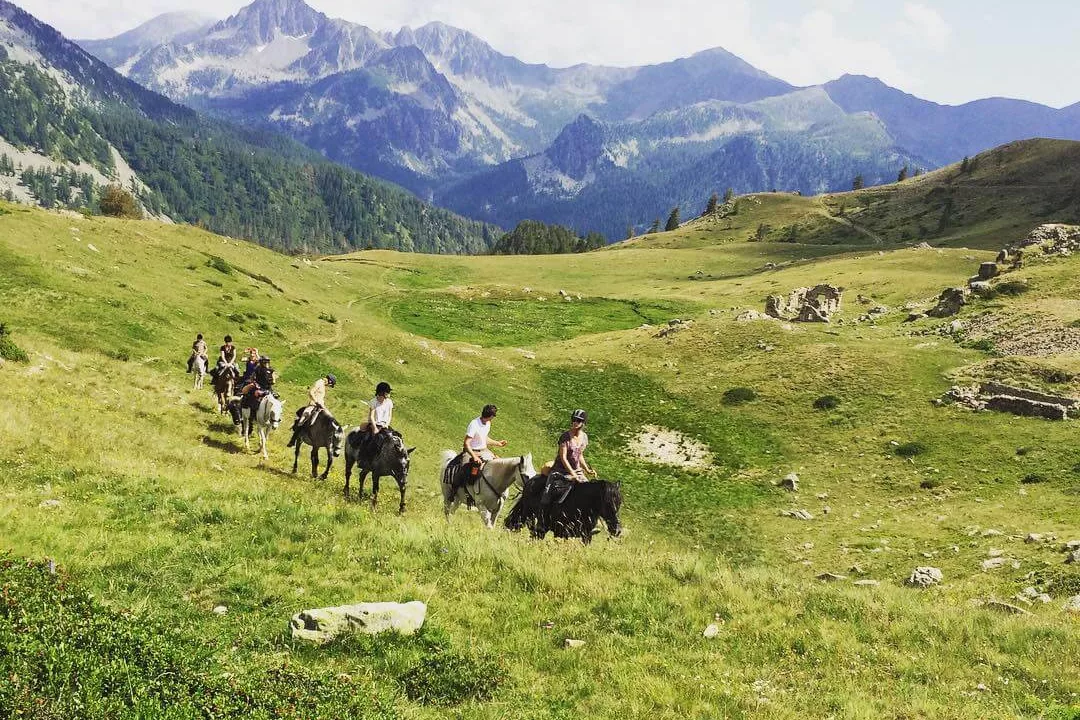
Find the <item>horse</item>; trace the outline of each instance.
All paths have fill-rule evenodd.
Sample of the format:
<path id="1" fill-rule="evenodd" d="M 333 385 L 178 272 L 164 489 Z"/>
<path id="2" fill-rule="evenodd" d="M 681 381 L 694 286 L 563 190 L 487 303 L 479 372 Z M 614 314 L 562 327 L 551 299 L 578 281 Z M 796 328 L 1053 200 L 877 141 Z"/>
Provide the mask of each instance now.
<path id="1" fill-rule="evenodd" d="M 228 403 L 235 390 L 235 384 L 239 377 L 239 372 L 236 367 L 231 364 L 222 368 L 216 368 L 216 372 L 212 373 L 212 385 L 217 399 L 219 414 L 225 414 L 228 410 Z"/>
<path id="2" fill-rule="evenodd" d="M 196 355 L 192 363 L 192 372 L 194 376 L 193 389 L 198 390 L 202 388 L 204 379 L 207 372 L 207 360 L 205 356 L 201 355 Z"/>
<path id="3" fill-rule="evenodd" d="M 254 412 L 249 408 L 242 408 L 242 416 L 241 433 L 245 442 L 245 448 L 250 450 L 250 437 L 253 425 L 258 429 L 260 441 L 260 451 L 264 459 L 268 459 L 267 446 L 267 440 L 270 432 L 278 428 L 282 420 L 283 404 L 271 391 L 262 397 Z"/>
<path id="4" fill-rule="evenodd" d="M 303 428 L 298 432 L 295 444 L 294 464 L 292 470 L 295 475 L 297 471 L 298 461 L 302 442 L 312 446 L 311 455 L 311 474 L 313 478 L 317 477 L 321 480 L 326 480 L 335 457 L 339 456 L 344 436 L 344 429 L 327 409 L 319 409 L 314 411 L 318 415 L 311 421 L 307 422 Z M 319 448 L 327 448 L 327 464 L 321 476 L 317 475 Z"/>
<path id="5" fill-rule="evenodd" d="M 358 497 L 362 497 L 364 481 L 370 472 L 372 479 L 371 509 L 376 510 L 380 478 L 387 475 L 392 476 L 397 483 L 400 494 L 399 514 L 405 512 L 405 492 L 410 463 L 410 455 L 416 448 L 407 448 L 399 433 L 388 428 L 382 431 L 369 442 L 365 442 L 366 431 L 357 426 L 348 433 L 345 444 L 345 475 L 344 496 L 348 501 L 350 493 L 350 479 L 353 466 L 357 465 L 361 471 L 358 477 Z"/>
<path id="6" fill-rule="evenodd" d="M 536 474 L 531 453 L 523 456 L 491 459 L 485 463 L 477 480 L 468 483 L 454 490 L 446 469 L 458 454 L 450 450 L 443 450 L 442 457 L 441 485 L 444 503 L 444 513 L 447 521 L 460 504 L 466 499 L 466 489 L 481 510 L 481 516 L 486 526 L 490 529 L 494 527 L 496 519 L 505 501 L 508 489 L 516 482 L 524 484 L 526 480 Z"/>
<path id="7" fill-rule="evenodd" d="M 599 519 L 603 519 L 611 536 L 616 538 L 622 534 L 622 527 L 618 515 L 622 502 L 621 483 L 601 480 L 575 484 L 561 503 L 553 502 L 545 505 L 542 500 L 547 480 L 545 476 L 536 476 L 526 481 L 522 494 L 505 520 L 505 526 L 513 532 L 527 526 L 534 538 L 541 539 L 550 531 L 557 538 L 578 538 L 585 544 L 590 543 Z"/>

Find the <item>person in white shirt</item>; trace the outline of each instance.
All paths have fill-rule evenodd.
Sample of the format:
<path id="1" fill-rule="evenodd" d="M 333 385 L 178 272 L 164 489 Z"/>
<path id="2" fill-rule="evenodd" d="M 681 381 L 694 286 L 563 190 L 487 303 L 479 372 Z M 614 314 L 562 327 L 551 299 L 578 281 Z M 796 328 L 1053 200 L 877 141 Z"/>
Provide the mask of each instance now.
<path id="1" fill-rule="evenodd" d="M 463 447 L 464 454 L 476 465 L 481 466 L 487 461 L 496 457 L 489 447 L 504 447 L 508 444 L 506 440 L 496 440 L 489 437 L 491 423 L 497 414 L 497 408 L 494 404 L 484 405 L 480 416 L 471 421 L 466 431 Z"/>

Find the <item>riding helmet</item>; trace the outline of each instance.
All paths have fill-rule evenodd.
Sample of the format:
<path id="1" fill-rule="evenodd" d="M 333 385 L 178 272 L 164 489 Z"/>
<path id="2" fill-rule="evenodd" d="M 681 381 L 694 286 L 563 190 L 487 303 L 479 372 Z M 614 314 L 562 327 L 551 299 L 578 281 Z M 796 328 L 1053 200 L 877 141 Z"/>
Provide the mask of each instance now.
<path id="1" fill-rule="evenodd" d="M 378 383 L 375 389 L 375 395 L 389 395 L 392 391 L 390 384 L 384 381 Z"/>
<path id="2" fill-rule="evenodd" d="M 224 337 L 224 342 L 227 343 L 231 343 L 232 339 L 231 335 L 227 335 L 225 336 Z"/>
<path id="3" fill-rule="evenodd" d="M 587 412 L 583 409 L 574 410 L 571 416 L 571 421 L 574 422 L 578 421 L 583 422 L 587 422 Z"/>
<path id="4" fill-rule="evenodd" d="M 332 374 L 327 374 L 326 379 L 327 385 L 330 387 L 334 387 L 336 384 L 336 377 Z"/>
<path id="5" fill-rule="evenodd" d="M 262 363 L 264 362 L 269 363 L 271 359 L 270 356 L 266 355 L 261 355 L 259 358 L 259 362 Z"/>

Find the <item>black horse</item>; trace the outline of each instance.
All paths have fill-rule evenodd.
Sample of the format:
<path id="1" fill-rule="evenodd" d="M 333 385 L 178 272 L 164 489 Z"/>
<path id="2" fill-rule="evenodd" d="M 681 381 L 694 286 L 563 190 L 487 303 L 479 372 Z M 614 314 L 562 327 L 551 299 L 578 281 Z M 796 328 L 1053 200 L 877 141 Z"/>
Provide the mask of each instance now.
<path id="1" fill-rule="evenodd" d="M 362 497 L 365 478 L 370 473 L 372 477 L 371 508 L 376 509 L 379 489 L 379 481 L 382 476 L 392 476 L 397 483 L 400 493 L 399 513 L 405 512 L 405 491 L 410 462 L 410 454 L 416 449 L 406 447 L 399 433 L 388 428 L 371 438 L 361 428 L 355 428 L 348 433 L 345 443 L 345 475 L 344 496 L 348 500 L 350 492 L 350 479 L 353 466 L 357 465 L 360 469 L 358 494 Z"/>
<path id="2" fill-rule="evenodd" d="M 340 455 L 345 430 L 325 408 L 315 411 L 319 413 L 313 420 L 306 423 L 298 432 L 295 447 L 293 473 L 297 472 L 298 462 L 301 446 L 305 443 L 311 445 L 311 474 L 313 478 L 317 477 L 321 480 L 325 480 L 330 472 L 334 458 Z M 327 463 L 323 473 L 318 475 L 318 460 L 320 447 L 327 449 Z"/>
<path id="3" fill-rule="evenodd" d="M 542 502 L 547 478 L 539 475 L 528 480 L 520 497 L 505 520 L 506 528 L 516 531 L 527 526 L 534 538 L 542 538 L 550 531 L 558 538 L 576 538 L 587 544 L 591 542 L 598 520 L 603 519 L 610 535 L 616 537 L 621 535 L 622 528 L 618 515 L 622 502 L 621 483 L 602 480 L 575 484 L 562 503 L 552 500 L 548 505 Z"/>

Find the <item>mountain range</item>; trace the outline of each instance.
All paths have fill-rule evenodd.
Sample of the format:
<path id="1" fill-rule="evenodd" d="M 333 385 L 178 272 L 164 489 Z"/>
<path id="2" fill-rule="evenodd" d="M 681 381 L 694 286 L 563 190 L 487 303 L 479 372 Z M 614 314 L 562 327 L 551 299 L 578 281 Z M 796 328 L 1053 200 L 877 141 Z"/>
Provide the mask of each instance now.
<path id="1" fill-rule="evenodd" d="M 235 126 L 176 103 L 124 77 L 54 30 L 9 2 L 0 0 L 0 191 L 9 198 L 74 209 L 95 209 L 103 185 L 122 182 L 153 216 L 199 224 L 223 234 L 250 239 L 275 248 L 292 251 L 340 251 L 367 246 L 450 253 L 477 252 L 490 248 L 499 234 L 497 229 L 429 205 L 402 189 L 329 162 L 315 152 L 278 134 Z M 175 18 L 155 24 L 157 30 L 128 33 L 129 49 L 147 38 L 182 37 L 193 30 L 187 18 Z"/>
<path id="2" fill-rule="evenodd" d="M 868 184 L 893 181 L 901 167 L 933 169 L 1011 140 L 1040 136 L 1080 140 L 1080 104 L 1060 110 L 1022 101 L 996 98 L 951 107 L 922 100 L 867 77 L 849 75 L 810 89 L 793 86 L 718 48 L 656 65 L 619 68 L 582 64 L 561 68 L 526 63 L 501 53 L 473 34 L 438 22 L 386 33 L 320 13 L 299 0 L 258 0 L 207 28 L 198 17 L 159 19 L 111 40 L 86 41 L 84 45 L 132 79 L 179 102 L 252 126 L 280 130 L 336 161 L 399 183 L 424 197 L 468 215 L 508 226 L 524 218 L 563 222 L 582 231 L 599 229 L 613 237 L 676 206 L 702 206 L 710 193 L 730 187 L 739 193 L 775 189 L 813 193 L 849 188 L 856 173 Z"/>

